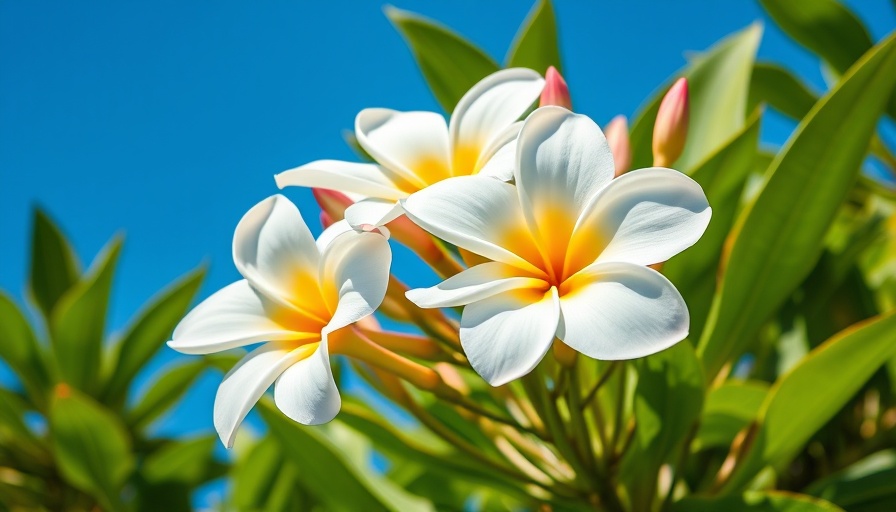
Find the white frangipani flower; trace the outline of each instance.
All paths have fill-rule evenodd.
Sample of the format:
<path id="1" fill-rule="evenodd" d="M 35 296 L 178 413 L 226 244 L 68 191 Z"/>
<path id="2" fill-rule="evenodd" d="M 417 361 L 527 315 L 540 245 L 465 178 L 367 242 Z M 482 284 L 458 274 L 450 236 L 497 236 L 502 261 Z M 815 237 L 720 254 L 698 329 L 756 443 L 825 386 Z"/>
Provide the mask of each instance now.
<path id="1" fill-rule="evenodd" d="M 540 96 L 545 80 L 532 69 L 512 68 L 493 73 L 479 82 L 462 97 L 446 125 L 443 115 L 431 112 L 401 112 L 380 108 L 365 109 L 358 114 L 355 121 L 355 131 L 358 142 L 378 164 L 354 163 L 331 160 L 316 161 L 274 176 L 279 188 L 291 185 L 330 189 L 363 197 L 346 211 L 346 219 L 353 225 L 382 225 L 398 217 L 403 213 L 398 201 L 450 177 L 474 175 L 494 176 L 505 181 L 512 178 L 515 143 L 522 122 L 518 121 Z"/>
<path id="2" fill-rule="evenodd" d="M 591 119 L 559 107 L 542 107 L 528 116 L 519 135 L 514 174 L 516 185 L 478 176 L 447 179 L 402 201 L 406 213 L 414 222 L 442 239 L 493 261 L 476 265 L 431 288 L 408 291 L 408 298 L 423 308 L 464 306 L 459 337 L 472 367 L 495 387 L 527 374 L 539 363 L 555 338 L 589 357 L 608 360 L 637 358 L 663 350 L 686 337 L 689 326 L 688 310 L 680 294 L 663 275 L 645 266 L 664 261 L 695 243 L 706 229 L 712 212 L 701 187 L 681 172 L 663 168 L 639 169 L 614 179 L 614 161 L 603 133 Z"/>
<path id="3" fill-rule="evenodd" d="M 215 398 L 214 423 L 222 442 L 230 448 L 237 429 L 252 407 L 273 383 L 276 406 L 294 421 L 308 425 L 324 423 L 332 419 L 340 409 L 341 400 L 331 372 L 328 354 L 341 352 L 339 329 L 370 315 L 381 303 L 385 295 L 391 261 L 391 253 L 386 237 L 377 232 L 356 232 L 344 222 L 334 224 L 315 241 L 296 207 L 283 196 L 275 195 L 257 204 L 240 221 L 234 234 L 233 255 L 237 268 L 244 278 L 215 293 L 192 310 L 178 325 L 168 346 L 183 353 L 206 354 L 262 342 L 267 342 L 248 353 L 224 378 Z"/>

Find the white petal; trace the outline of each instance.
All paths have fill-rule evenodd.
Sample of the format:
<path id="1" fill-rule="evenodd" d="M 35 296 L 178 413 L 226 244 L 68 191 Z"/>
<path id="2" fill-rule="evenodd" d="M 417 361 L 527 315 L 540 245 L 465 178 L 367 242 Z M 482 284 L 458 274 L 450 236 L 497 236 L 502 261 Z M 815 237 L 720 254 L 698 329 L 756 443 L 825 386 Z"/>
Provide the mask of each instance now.
<path id="1" fill-rule="evenodd" d="M 183 353 L 194 354 L 208 354 L 263 341 L 293 339 L 303 336 L 273 320 L 284 307 L 272 302 L 252 288 L 246 280 L 241 280 L 225 287 L 204 300 L 182 319 L 175 329 L 172 338 L 168 343 L 170 347 Z"/>
<path id="2" fill-rule="evenodd" d="M 499 294 L 466 306 L 462 314 L 460 336 L 463 349 L 474 370 L 493 386 L 499 386 L 529 373 L 539 362 L 550 347 L 556 333 L 560 314 L 556 290 L 553 286 L 548 292 L 533 290 L 515 290 Z"/>
<path id="3" fill-rule="evenodd" d="M 665 261 L 697 242 L 709 224 L 711 209 L 700 185 L 685 175 L 675 170 L 660 168 L 650 168 L 629 172 L 619 177 L 602 190 L 579 220 L 570 251 L 583 261 L 582 266 L 589 264 L 597 257 L 597 261 L 624 261 L 645 265 Z"/>
<path id="4" fill-rule="evenodd" d="M 665 277 L 650 268 L 628 263 L 617 262 L 613 263 L 598 263 L 582 271 L 563 284 L 571 289 L 559 298 L 562 315 L 558 336 L 566 344 L 589 357 L 606 360 L 632 359 L 649 355 L 663 350 L 687 337 L 689 326 L 689 316 L 685 302 L 679 293 Z"/>
<path id="5" fill-rule="evenodd" d="M 354 230 L 351 225 L 344 219 L 334 223 L 325 229 L 317 239 L 315 244 L 322 255 L 328 245 L 339 236 L 346 232 Z"/>
<path id="6" fill-rule="evenodd" d="M 232 447 L 236 431 L 250 410 L 280 374 L 301 356 L 301 349 L 295 349 L 295 343 L 279 342 L 272 342 L 259 347 L 242 358 L 235 367 L 226 374 L 216 394 L 214 406 L 214 424 L 217 432 L 222 441 L 228 448 Z"/>
<path id="7" fill-rule="evenodd" d="M 420 188 L 450 176 L 450 165 L 448 133 L 444 118 L 438 114 L 430 112 L 399 112 L 392 110 L 379 108 L 363 109 L 357 116 L 355 122 L 356 135 L 359 143 L 377 162 L 398 174 L 412 185 Z"/>
<path id="8" fill-rule="evenodd" d="M 319 160 L 275 175 L 275 181 L 278 187 L 282 189 L 287 186 L 296 186 L 320 188 L 361 195 L 365 197 L 373 197 L 396 200 L 406 196 L 406 193 L 400 190 L 399 185 L 389 178 L 390 172 L 375 164 L 356 163 L 332 160 Z"/>
<path id="9" fill-rule="evenodd" d="M 546 287 L 545 281 L 525 275 L 517 268 L 498 262 L 486 262 L 465 270 L 430 288 L 409 290 L 406 294 L 407 298 L 422 308 L 434 308 L 459 306 L 482 300 L 496 294 L 516 289 Z"/>
<path id="10" fill-rule="evenodd" d="M 327 247 L 322 256 L 321 273 L 321 281 L 325 289 L 325 296 L 331 300 L 336 299 L 335 310 L 329 323 L 323 330 L 325 334 L 350 324 L 372 313 L 383 301 L 388 283 L 391 261 L 391 251 L 386 237 L 378 233 L 350 231 L 335 238 Z"/>
<path id="11" fill-rule="evenodd" d="M 476 84 L 461 98 L 451 116 L 449 128 L 453 153 L 468 148 L 486 149 L 509 125 L 519 120 L 539 97 L 544 85 L 544 79 L 533 70 L 522 68 L 511 68 L 496 72 L 486 77 Z"/>
<path id="12" fill-rule="evenodd" d="M 517 145 L 518 136 L 523 123 L 517 122 L 507 127 L 481 154 L 478 175 L 489 176 L 505 181 L 512 180 L 516 163 Z"/>
<path id="13" fill-rule="evenodd" d="M 314 303 L 317 297 L 317 271 L 319 264 L 319 252 L 314 239 L 295 205 L 281 195 L 274 195 L 259 203 L 247 212 L 237 226 L 233 242 L 233 257 L 238 270 L 255 287 L 273 299 L 296 307 L 310 314 L 317 314 L 319 309 Z"/>
<path id="14" fill-rule="evenodd" d="M 539 259 L 538 252 L 529 236 L 514 186 L 489 177 L 479 176 L 466 176 L 448 179 L 413 194 L 403 201 L 402 205 L 410 219 L 432 234 L 446 241 L 492 260 L 503 262 L 531 272 L 540 273 L 537 263 Z"/>
<path id="15" fill-rule="evenodd" d="M 286 416 L 304 425 L 316 425 L 326 423 L 335 417 L 341 406 L 341 399 L 331 371 L 326 341 L 322 341 L 311 355 L 295 363 L 283 372 L 274 384 L 274 399 L 277 406 Z"/>
<path id="16" fill-rule="evenodd" d="M 384 225 L 402 215 L 404 212 L 399 203 L 395 201 L 370 198 L 360 201 L 348 207 L 345 212 L 345 218 L 352 227 L 359 227 L 364 225 L 379 226 Z"/>

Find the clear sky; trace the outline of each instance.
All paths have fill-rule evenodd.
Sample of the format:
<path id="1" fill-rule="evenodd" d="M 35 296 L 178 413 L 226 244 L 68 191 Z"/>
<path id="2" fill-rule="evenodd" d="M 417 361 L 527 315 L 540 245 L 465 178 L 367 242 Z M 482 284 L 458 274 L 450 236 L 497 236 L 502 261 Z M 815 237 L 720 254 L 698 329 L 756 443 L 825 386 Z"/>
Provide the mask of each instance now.
<path id="1" fill-rule="evenodd" d="M 272 174 L 319 158 L 355 159 L 340 135 L 363 107 L 387 107 L 403 110 L 438 110 L 401 37 L 385 18 L 380 1 L 161 2 L 62 2 L 0 1 L 0 287 L 23 302 L 32 205 L 39 204 L 61 223 L 85 265 L 114 233 L 126 232 L 126 243 L 114 292 L 111 328 L 118 331 L 154 292 L 204 261 L 211 267 L 200 296 L 204 297 L 239 277 L 230 258 L 231 235 L 241 215 L 255 203 L 277 191 Z M 632 115 L 657 86 L 683 64 L 686 51 L 702 50 L 727 34 L 765 17 L 754 0 L 594 1 L 556 0 L 565 72 L 577 109 L 603 124 L 616 114 Z M 454 28 L 500 61 L 532 4 L 521 0 L 396 1 L 396 6 L 424 14 Z M 759 58 L 788 64 L 819 90 L 823 84 L 817 61 L 767 22 Z M 220 376 L 207 376 L 188 398 L 188 405 L 158 426 L 163 433 L 211 431 L 211 401 Z M 878 39 L 896 26 L 896 11 L 890 0 L 853 0 L 848 2 Z M 436 280 L 407 254 L 397 250 L 397 275 L 413 285 L 430 285 Z M 286 192 L 300 207 L 313 230 L 318 232 L 317 210 L 308 191 L 293 189 Z M 783 143 L 791 126 L 784 122 L 767 123 L 762 138 L 769 143 Z M 166 348 L 154 368 L 180 357 Z"/>

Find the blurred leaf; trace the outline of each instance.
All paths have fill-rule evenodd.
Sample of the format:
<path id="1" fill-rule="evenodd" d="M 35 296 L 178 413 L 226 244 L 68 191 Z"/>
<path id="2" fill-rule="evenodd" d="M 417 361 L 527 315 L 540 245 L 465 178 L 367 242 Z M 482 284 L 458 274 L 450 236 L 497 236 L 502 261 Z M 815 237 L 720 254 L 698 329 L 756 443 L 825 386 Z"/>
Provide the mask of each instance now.
<path id="1" fill-rule="evenodd" d="M 840 333 L 812 351 L 787 374 L 780 378 L 771 388 L 759 413 L 756 435 L 745 456 L 738 464 L 727 488 L 740 489 L 764 466 L 778 467 L 788 462 L 822 426 L 844 407 L 847 403 L 885 362 L 896 354 L 896 310 L 888 314 L 856 325 Z"/>
<path id="2" fill-rule="evenodd" d="M 761 62 L 754 65 L 750 86 L 749 103 L 750 109 L 764 102 L 781 113 L 795 120 L 800 120 L 807 115 L 818 99 L 817 95 L 788 70 L 775 64 Z"/>
<path id="3" fill-rule="evenodd" d="M 115 238 L 97 259 L 88 275 L 67 292 L 58 302 L 49 325 L 56 363 L 62 380 L 79 389 L 89 392 L 94 389 L 99 378 L 106 317 L 114 274 L 121 248 L 121 238 Z"/>
<path id="4" fill-rule="evenodd" d="M 694 441 L 694 451 L 712 447 L 722 447 L 729 446 L 739 431 L 746 427 L 757 418 L 759 410 L 768 393 L 768 384 L 758 381 L 729 381 L 716 388 L 712 389 L 708 394 L 697 434 Z"/>
<path id="5" fill-rule="evenodd" d="M 802 122 L 786 146 L 771 165 L 768 181 L 753 203 L 741 215 L 732 236 L 733 242 L 706 329 L 701 338 L 698 350 L 710 375 L 715 375 L 724 364 L 739 353 L 756 334 L 761 326 L 810 272 L 821 252 L 825 233 L 859 172 L 866 149 L 886 100 L 896 84 L 896 36 L 892 36 L 863 59 L 834 89 L 819 102 Z"/>
<path id="6" fill-rule="evenodd" d="M 381 510 L 395 511 L 418 510 L 434 510 L 426 500 L 411 495 L 366 466 L 366 461 L 346 456 L 354 447 L 342 440 L 337 446 L 321 433 L 321 427 L 306 427 L 289 420 L 265 400 L 258 409 L 287 458 L 299 468 L 315 468 L 299 475 L 310 492 L 327 505 L 327 509 L 351 511 L 358 510 L 372 511 Z M 330 427 L 339 425 L 331 422 Z M 359 443 L 363 438 L 356 438 Z"/>
<path id="7" fill-rule="evenodd" d="M 56 395 L 51 405 L 49 420 L 53 446 L 61 474 L 71 485 L 95 496 L 107 510 L 120 510 L 119 498 L 122 486 L 135 465 L 126 431 L 114 415 L 90 398 L 62 384 L 57 387 Z"/>
<path id="8" fill-rule="evenodd" d="M 176 325 L 185 315 L 205 275 L 205 268 L 200 268 L 186 275 L 170 286 L 150 303 L 132 324 L 116 347 L 112 361 L 113 373 L 104 387 L 106 402 L 116 403 L 124 399 L 133 379 L 159 349 L 170 337 Z"/>
<path id="9" fill-rule="evenodd" d="M 80 266 L 70 245 L 59 229 L 47 215 L 40 209 L 35 209 L 33 225 L 29 289 L 32 296 L 45 317 L 49 319 L 57 302 L 77 281 L 80 273 Z"/>
<path id="10" fill-rule="evenodd" d="M 743 129 L 746 113 L 750 79 L 756 52 L 762 33 L 761 25 L 753 24 L 717 43 L 705 53 L 691 59 L 689 65 L 677 74 L 688 78 L 690 115 L 688 136 L 684 152 L 674 166 L 688 174 Z M 632 169 L 652 166 L 652 137 L 654 124 L 661 100 L 671 85 L 671 80 L 652 99 L 632 123 L 631 144 L 633 154 Z"/>
<path id="11" fill-rule="evenodd" d="M 0 290 L 0 356 L 18 376 L 33 401 L 41 408 L 45 406 L 47 389 L 51 380 L 41 354 L 41 349 L 27 320 L 12 299 Z"/>
<path id="12" fill-rule="evenodd" d="M 13 466 L 23 470 L 35 465 L 49 465 L 51 459 L 48 449 L 43 440 L 38 438 L 25 422 L 25 415 L 30 409 L 25 400 L 15 393 L 0 387 L 0 444 L 9 448 L 10 454 L 16 462 Z"/>
<path id="13" fill-rule="evenodd" d="M 144 459 L 140 472 L 141 476 L 145 481 L 153 484 L 169 481 L 175 481 L 184 483 L 190 488 L 194 488 L 210 480 L 224 475 L 226 470 L 225 466 L 214 459 L 213 454 L 218 438 L 214 435 L 208 435 L 186 440 L 172 441 Z"/>
<path id="14" fill-rule="evenodd" d="M 235 508 L 240 511 L 300 512 L 312 509 L 309 498 L 299 482 L 297 469 L 285 457 L 280 445 L 274 437 L 267 436 L 254 445 L 248 453 L 236 463 L 231 473 L 233 485 L 232 497 Z"/>
<path id="15" fill-rule="evenodd" d="M 795 2 L 788 0 L 758 0 L 771 18 L 793 39 L 831 64 L 836 71 L 842 74 L 854 64 L 873 44 L 868 32 L 861 22 L 850 10 L 837 0 L 813 0 L 809 2 Z"/>
<path id="16" fill-rule="evenodd" d="M 385 14 L 402 34 L 411 50 L 434 96 L 446 112 L 452 112 L 458 101 L 473 85 L 486 76 L 498 70 L 499 66 L 481 50 L 452 31 L 416 14 L 389 6 L 385 10 Z"/>
<path id="17" fill-rule="evenodd" d="M 636 360 L 635 365 L 638 376 L 634 397 L 634 414 L 637 426 L 631 447 L 623 459 L 619 477 L 629 487 L 632 500 L 632 508 L 638 510 L 650 510 L 652 501 L 655 497 L 657 480 L 654 476 L 665 461 L 676 456 L 699 416 L 702 408 L 704 396 L 704 382 L 702 369 L 689 341 L 683 341 L 661 352 Z"/>
<path id="18" fill-rule="evenodd" d="M 194 360 L 171 368 L 167 368 L 160 372 L 160 376 L 126 415 L 128 424 L 136 428 L 143 428 L 159 417 L 180 400 L 207 366 L 204 360 Z"/>
<path id="19" fill-rule="evenodd" d="M 758 512 L 844 512 L 839 507 L 823 500 L 809 496 L 779 491 L 752 491 L 739 495 L 733 495 L 714 498 L 685 498 L 675 503 L 672 508 L 673 512 L 716 512 L 723 511 Z"/>
<path id="20" fill-rule="evenodd" d="M 852 512 L 880 512 L 896 510 L 896 451 L 891 449 L 873 454 L 832 475 L 815 482 L 805 489 L 805 493 L 816 496 L 836 504 Z"/>
<path id="21" fill-rule="evenodd" d="M 548 67 L 552 65 L 562 73 L 561 57 L 559 47 L 556 21 L 553 7 L 550 0 L 539 0 L 534 6 L 517 33 L 506 60 L 508 67 L 524 67 L 532 69 L 544 75 Z"/>

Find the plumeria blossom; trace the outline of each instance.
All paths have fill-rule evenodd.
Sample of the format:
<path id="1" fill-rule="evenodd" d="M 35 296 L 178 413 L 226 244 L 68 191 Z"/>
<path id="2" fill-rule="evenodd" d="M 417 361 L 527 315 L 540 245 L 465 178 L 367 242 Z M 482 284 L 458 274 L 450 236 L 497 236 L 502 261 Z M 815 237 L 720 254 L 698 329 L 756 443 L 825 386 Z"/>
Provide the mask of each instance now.
<path id="1" fill-rule="evenodd" d="M 249 411 L 269 387 L 274 383 L 274 402 L 280 410 L 295 421 L 308 425 L 324 423 L 332 419 L 340 409 L 341 400 L 331 372 L 328 354 L 340 352 L 340 329 L 369 315 L 381 304 L 386 291 L 392 255 L 386 237 L 379 232 L 357 232 L 342 221 L 331 226 L 315 241 L 295 205 L 281 195 L 275 195 L 257 204 L 238 222 L 233 241 L 233 257 L 237 268 L 244 278 L 220 290 L 194 308 L 178 325 L 168 345 L 185 354 L 205 354 L 265 342 L 247 354 L 225 376 L 214 400 L 214 422 L 217 432 L 226 446 L 232 446 L 235 432 Z"/>
<path id="2" fill-rule="evenodd" d="M 277 175 L 275 179 L 278 186 L 302 186 L 329 189 L 356 195 L 360 200 L 346 211 L 346 218 L 353 226 L 385 224 L 404 213 L 398 202 L 429 186 L 451 177 L 474 175 L 492 176 L 505 180 L 511 180 L 516 138 L 523 123 L 519 120 L 540 96 L 545 80 L 532 69 L 512 68 L 493 73 L 476 84 L 460 99 L 448 123 L 441 114 L 420 111 L 404 112 L 381 108 L 364 109 L 355 119 L 355 133 L 360 146 L 375 160 L 376 164 L 323 160 L 313 162 Z"/>
<path id="3" fill-rule="evenodd" d="M 631 171 L 615 179 L 613 158 L 604 134 L 590 118 L 550 105 L 538 109 L 527 118 L 519 136 L 514 173 L 515 185 L 481 176 L 449 178 L 402 201 L 408 216 L 422 227 L 446 241 L 491 260 L 472 267 L 431 288 L 408 291 L 408 298 L 423 308 L 464 306 L 459 339 L 473 368 L 495 387 L 529 373 L 538 363 L 556 339 L 589 357 L 607 360 L 639 358 L 662 350 L 687 337 L 690 316 L 681 295 L 663 275 L 646 266 L 664 261 L 695 243 L 707 228 L 711 212 L 701 186 L 680 172 L 662 167 Z"/>

